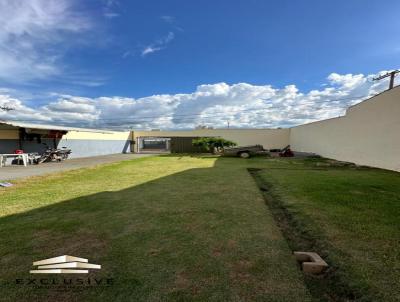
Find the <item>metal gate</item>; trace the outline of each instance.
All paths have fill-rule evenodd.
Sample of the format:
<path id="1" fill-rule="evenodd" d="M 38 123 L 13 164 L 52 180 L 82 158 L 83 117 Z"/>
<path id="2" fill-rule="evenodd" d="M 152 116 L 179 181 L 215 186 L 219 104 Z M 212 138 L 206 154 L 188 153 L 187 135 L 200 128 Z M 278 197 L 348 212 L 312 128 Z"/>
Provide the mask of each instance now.
<path id="1" fill-rule="evenodd" d="M 204 148 L 200 147 L 193 146 L 192 143 L 193 139 L 200 138 L 198 137 L 171 137 L 171 153 L 203 153 L 207 152 Z"/>

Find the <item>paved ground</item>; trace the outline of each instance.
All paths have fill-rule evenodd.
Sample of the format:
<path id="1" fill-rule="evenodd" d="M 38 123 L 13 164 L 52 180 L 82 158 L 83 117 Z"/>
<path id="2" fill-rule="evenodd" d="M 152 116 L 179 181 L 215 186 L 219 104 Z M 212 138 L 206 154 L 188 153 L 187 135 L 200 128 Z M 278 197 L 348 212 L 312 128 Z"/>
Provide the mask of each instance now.
<path id="1" fill-rule="evenodd" d="M 76 169 L 100 164 L 132 159 L 137 158 L 155 155 L 153 154 L 113 154 L 111 155 L 99 156 L 82 158 L 70 159 L 60 163 L 56 162 L 45 163 L 38 165 L 29 165 L 28 167 L 13 165 L 0 168 L 0 181 L 6 180 L 10 180 L 14 179 L 40 175 L 62 171 Z"/>

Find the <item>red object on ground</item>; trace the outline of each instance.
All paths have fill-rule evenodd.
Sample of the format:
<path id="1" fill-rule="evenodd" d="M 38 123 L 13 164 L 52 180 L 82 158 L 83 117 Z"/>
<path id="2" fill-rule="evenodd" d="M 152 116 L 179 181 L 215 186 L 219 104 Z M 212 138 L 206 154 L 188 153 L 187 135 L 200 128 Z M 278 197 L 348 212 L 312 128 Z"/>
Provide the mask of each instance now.
<path id="1" fill-rule="evenodd" d="M 22 154 L 25 152 L 23 150 L 19 149 L 18 149 L 14 151 L 14 154 Z"/>
<path id="2" fill-rule="evenodd" d="M 294 155 L 294 153 L 289 149 L 285 151 L 280 153 L 279 155 L 282 157 L 293 157 Z"/>
<path id="3" fill-rule="evenodd" d="M 279 154 L 280 157 L 293 157 L 294 155 L 293 151 L 291 150 L 289 146 L 285 147 Z"/>

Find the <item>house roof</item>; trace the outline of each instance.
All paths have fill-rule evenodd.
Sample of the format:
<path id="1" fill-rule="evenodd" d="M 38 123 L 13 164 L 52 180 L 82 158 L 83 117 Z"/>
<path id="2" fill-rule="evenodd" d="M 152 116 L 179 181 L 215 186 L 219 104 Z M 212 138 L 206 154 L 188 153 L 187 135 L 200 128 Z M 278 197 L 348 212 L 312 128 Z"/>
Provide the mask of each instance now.
<path id="1" fill-rule="evenodd" d="M 41 124 L 31 123 L 27 123 L 16 121 L 12 121 L 0 120 L 0 125 L 8 125 L 13 127 L 24 128 L 36 129 L 43 130 L 49 130 L 70 131 L 88 132 L 103 133 L 113 133 L 113 131 L 103 130 L 99 129 L 81 128 L 62 126 L 55 125 Z"/>

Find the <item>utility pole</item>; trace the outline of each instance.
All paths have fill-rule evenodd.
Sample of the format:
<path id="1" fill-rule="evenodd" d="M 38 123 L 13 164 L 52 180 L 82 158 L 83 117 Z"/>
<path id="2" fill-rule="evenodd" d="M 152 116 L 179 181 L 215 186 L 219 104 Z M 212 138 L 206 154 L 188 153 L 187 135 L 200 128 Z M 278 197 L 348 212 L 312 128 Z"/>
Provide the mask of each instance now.
<path id="1" fill-rule="evenodd" d="M 395 77 L 399 72 L 400 74 L 400 70 L 395 70 L 390 72 L 389 72 L 383 75 L 377 77 L 373 79 L 374 81 L 381 80 L 385 78 L 390 76 L 389 90 L 393 88 L 394 86 L 394 81 Z"/>

